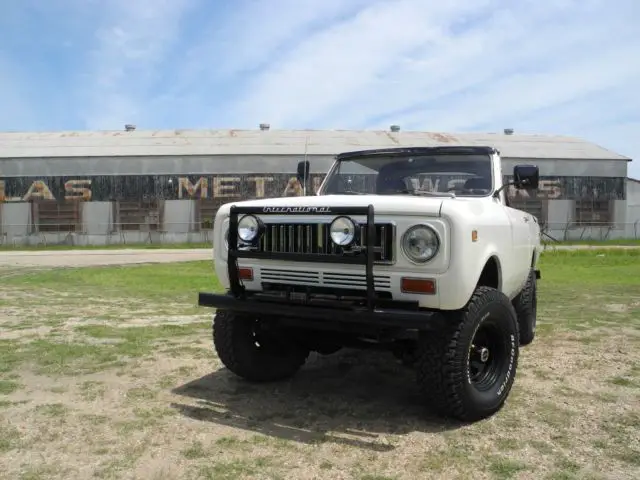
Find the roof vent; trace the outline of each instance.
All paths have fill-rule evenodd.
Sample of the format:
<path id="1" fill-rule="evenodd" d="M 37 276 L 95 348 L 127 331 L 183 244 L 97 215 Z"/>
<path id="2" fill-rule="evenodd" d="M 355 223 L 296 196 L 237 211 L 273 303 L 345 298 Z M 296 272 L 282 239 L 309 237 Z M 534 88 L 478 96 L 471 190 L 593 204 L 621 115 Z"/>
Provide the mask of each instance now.
<path id="1" fill-rule="evenodd" d="M 125 130 L 128 132 L 133 131 L 136 129 L 136 126 L 132 124 L 126 124 L 125 126 Z"/>
<path id="2" fill-rule="evenodd" d="M 507 135 L 512 135 L 514 133 L 514 129 L 512 128 L 505 128 L 504 130 L 504 134 Z"/>
<path id="3" fill-rule="evenodd" d="M 391 125 L 390 128 L 391 132 L 399 132 L 400 130 L 400 126 L 398 125 Z"/>
<path id="4" fill-rule="evenodd" d="M 269 130 L 270 128 L 270 124 L 266 123 L 261 123 L 259 126 L 260 130 L 265 131 Z"/>

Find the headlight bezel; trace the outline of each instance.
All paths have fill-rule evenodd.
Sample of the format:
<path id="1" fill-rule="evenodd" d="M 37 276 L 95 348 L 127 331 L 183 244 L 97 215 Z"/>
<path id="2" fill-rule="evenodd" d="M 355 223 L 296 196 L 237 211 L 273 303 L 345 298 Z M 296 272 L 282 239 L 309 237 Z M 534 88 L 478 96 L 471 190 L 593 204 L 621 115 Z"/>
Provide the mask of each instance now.
<path id="1" fill-rule="evenodd" d="M 400 246 L 404 256 L 411 262 L 417 265 L 423 265 L 433 260 L 439 253 L 441 245 L 441 240 L 437 230 L 428 224 L 420 223 L 411 226 L 401 235 Z M 433 252 L 428 258 L 417 258 L 409 253 L 407 244 L 410 234 L 417 230 L 424 230 L 430 233 L 435 241 L 435 245 L 433 248 Z"/>

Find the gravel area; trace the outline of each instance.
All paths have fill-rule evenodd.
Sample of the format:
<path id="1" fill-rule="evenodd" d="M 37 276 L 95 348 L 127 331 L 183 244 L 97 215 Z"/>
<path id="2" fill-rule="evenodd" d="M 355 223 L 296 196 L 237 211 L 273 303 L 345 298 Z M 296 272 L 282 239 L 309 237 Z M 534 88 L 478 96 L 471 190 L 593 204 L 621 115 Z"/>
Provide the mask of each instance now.
<path id="1" fill-rule="evenodd" d="M 117 250 L 66 250 L 44 251 L 18 251 L 0 252 L 0 267 L 38 266 L 43 267 L 73 267 L 146 263 L 165 263 L 202 260 L 212 259 L 212 251 L 208 249 L 155 249 L 151 250 L 133 249 L 119 249 Z"/>

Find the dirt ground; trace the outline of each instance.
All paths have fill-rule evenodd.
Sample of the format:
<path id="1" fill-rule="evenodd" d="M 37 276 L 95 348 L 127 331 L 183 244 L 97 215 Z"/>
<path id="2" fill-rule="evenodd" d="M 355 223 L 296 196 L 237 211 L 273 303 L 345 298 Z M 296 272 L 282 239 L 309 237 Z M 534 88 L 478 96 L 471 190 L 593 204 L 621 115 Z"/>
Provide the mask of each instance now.
<path id="1" fill-rule="evenodd" d="M 267 385 L 251 385 L 234 377 L 222 367 L 211 348 L 210 313 L 185 302 L 153 304 L 144 297 L 104 296 L 97 287 L 62 291 L 31 284 L 2 285 L 0 294 L 0 478 L 15 479 L 135 478 L 146 479 L 345 479 L 370 480 L 431 478 L 614 479 L 640 479 L 640 289 L 567 289 L 559 293 L 553 285 L 541 287 L 539 334 L 533 345 L 523 348 L 516 383 L 507 406 L 496 417 L 471 425 L 459 425 L 429 416 L 416 396 L 413 372 L 397 364 L 390 354 L 346 351 L 327 357 L 313 356 L 293 381 Z M 128 256 L 109 254 L 117 264 L 125 259 L 158 258 L 156 251 Z M 185 252 L 170 252 L 184 260 Z M 92 251 L 83 257 L 103 256 Z"/>

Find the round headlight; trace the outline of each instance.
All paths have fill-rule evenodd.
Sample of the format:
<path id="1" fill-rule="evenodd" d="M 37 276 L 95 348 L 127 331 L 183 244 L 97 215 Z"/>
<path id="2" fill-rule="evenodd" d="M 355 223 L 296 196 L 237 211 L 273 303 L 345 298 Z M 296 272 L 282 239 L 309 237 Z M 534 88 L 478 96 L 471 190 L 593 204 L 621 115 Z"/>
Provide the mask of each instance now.
<path id="1" fill-rule="evenodd" d="M 239 220 L 238 225 L 238 236 L 242 242 L 251 242 L 256 239 L 259 233 L 260 224 L 258 219 L 252 215 L 245 215 Z"/>
<path id="2" fill-rule="evenodd" d="M 430 227 L 423 225 L 417 225 L 408 229 L 404 234 L 402 238 L 402 247 L 405 254 L 411 261 L 418 263 L 423 263 L 428 261 L 434 257 L 438 251 L 439 247 L 439 240 L 435 231 Z"/>
<path id="3" fill-rule="evenodd" d="M 346 246 L 350 244 L 354 241 L 356 232 L 356 227 L 354 223 L 350 218 L 342 216 L 334 219 L 330 226 L 330 236 L 332 241 L 337 245 L 342 246 Z"/>

